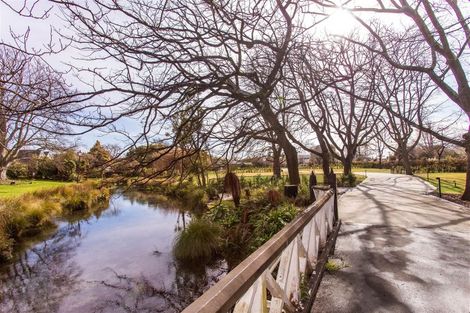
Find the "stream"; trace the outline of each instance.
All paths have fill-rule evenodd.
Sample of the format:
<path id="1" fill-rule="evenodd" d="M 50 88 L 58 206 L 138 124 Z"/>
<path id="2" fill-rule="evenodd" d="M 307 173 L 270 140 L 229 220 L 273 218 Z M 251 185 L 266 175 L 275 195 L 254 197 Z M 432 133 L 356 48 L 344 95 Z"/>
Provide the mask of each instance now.
<path id="1" fill-rule="evenodd" d="M 223 260 L 219 260 L 210 265 L 192 264 L 191 268 L 175 261 L 172 255 L 172 244 L 177 233 L 190 219 L 190 215 L 174 207 L 160 205 L 153 200 L 152 195 L 140 192 L 115 193 L 111 198 L 109 207 L 88 218 L 78 217 L 59 222 L 56 230 L 44 240 L 40 239 L 26 249 L 18 252 L 15 261 L 0 268 L 0 313 L 21 312 L 74 312 L 179 312 L 227 273 L 227 266 Z"/>

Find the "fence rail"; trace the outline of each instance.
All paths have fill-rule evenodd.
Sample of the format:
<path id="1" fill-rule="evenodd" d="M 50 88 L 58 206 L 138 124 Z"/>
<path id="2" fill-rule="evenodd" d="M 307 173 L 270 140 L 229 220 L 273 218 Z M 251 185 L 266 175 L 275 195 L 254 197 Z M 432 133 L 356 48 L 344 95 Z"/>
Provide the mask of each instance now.
<path id="1" fill-rule="evenodd" d="M 301 287 L 304 282 L 308 282 L 309 275 L 315 271 L 320 251 L 327 246 L 328 235 L 332 233 L 338 234 L 339 222 L 335 224 L 335 202 L 336 194 L 333 188 L 328 190 L 316 190 L 318 200 L 301 213 L 291 222 L 247 258 L 182 312 L 184 313 L 223 312 L 249 313 L 250 312 L 265 313 L 295 312 L 299 307 L 301 299 Z M 315 275 L 319 275 L 317 267 Z"/>

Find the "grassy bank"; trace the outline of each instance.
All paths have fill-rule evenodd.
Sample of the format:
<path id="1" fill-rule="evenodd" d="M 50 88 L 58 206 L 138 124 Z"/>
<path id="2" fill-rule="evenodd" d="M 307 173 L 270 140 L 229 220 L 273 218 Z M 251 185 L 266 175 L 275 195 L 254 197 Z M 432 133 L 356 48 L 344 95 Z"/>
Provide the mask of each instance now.
<path id="1" fill-rule="evenodd" d="M 20 196 L 0 199 L 0 261 L 4 261 L 10 259 L 16 245 L 24 239 L 39 234 L 43 231 L 55 226 L 55 219 L 67 216 L 77 212 L 92 212 L 107 205 L 109 197 L 109 191 L 105 188 L 99 188 L 97 183 L 93 182 L 86 182 L 88 183 L 63 185 L 59 187 L 46 189 L 40 189 L 34 192 L 24 194 Z"/>
<path id="2" fill-rule="evenodd" d="M 466 173 L 458 173 L 445 172 L 441 173 L 419 173 L 415 175 L 418 176 L 429 182 L 437 188 L 438 184 L 437 177 L 441 178 L 441 189 L 442 193 L 453 194 L 462 194 L 465 188 Z"/>
<path id="3" fill-rule="evenodd" d="M 13 185 L 8 182 L 3 183 L 5 184 L 0 184 L 0 199 L 5 198 L 20 196 L 24 194 L 42 190 L 54 188 L 71 184 L 73 183 L 68 182 L 55 181 L 39 180 L 34 180 L 30 181 L 22 180 L 16 180 Z"/>

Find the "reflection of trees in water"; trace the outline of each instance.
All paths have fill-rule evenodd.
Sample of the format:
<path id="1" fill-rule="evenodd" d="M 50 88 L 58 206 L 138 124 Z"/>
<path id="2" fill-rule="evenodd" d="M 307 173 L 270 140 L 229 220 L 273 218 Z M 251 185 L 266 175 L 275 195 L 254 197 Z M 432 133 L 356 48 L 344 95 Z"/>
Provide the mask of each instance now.
<path id="1" fill-rule="evenodd" d="M 187 299 L 185 307 L 191 303 L 200 296 L 205 291 L 223 277 L 227 272 L 227 268 L 224 261 L 219 260 L 207 266 L 203 264 L 195 264 L 187 265 L 176 262 L 176 275 L 173 287 L 172 288 L 177 294 L 179 299 Z"/>
<path id="2" fill-rule="evenodd" d="M 136 203 L 140 205 L 147 205 L 153 208 L 164 209 L 162 213 L 172 214 L 181 210 L 180 205 L 175 201 L 168 200 L 164 201 L 161 195 L 157 193 L 153 192 L 148 192 L 138 191 L 132 190 L 134 191 L 127 191 L 122 194 L 123 199 L 128 201 L 132 204 Z"/>
<path id="3" fill-rule="evenodd" d="M 225 275 L 226 269 L 221 262 L 207 269 L 204 265 L 193 268 L 184 267 L 180 265 L 176 265 L 176 275 L 174 283 L 170 286 L 164 286 L 164 284 L 157 286 L 144 276 L 133 278 L 115 273 L 116 281 L 112 282 L 100 282 L 100 284 L 106 287 L 111 291 L 109 296 L 102 300 L 95 308 L 94 313 L 108 313 L 112 312 L 141 313 L 180 312 L 197 298 L 212 285 Z"/>
<path id="4" fill-rule="evenodd" d="M 81 236 L 81 230 L 80 223 L 75 223 L 67 226 L 61 229 L 50 239 L 19 255 L 18 261 L 8 267 L 6 271 L 0 277 L 1 284 L 0 289 L 0 312 L 31 312 L 40 313 L 45 312 L 50 313 L 58 311 L 62 299 L 73 291 L 81 272 L 75 263 L 69 261 L 74 250 L 78 247 L 79 243 L 77 237 Z"/>
<path id="5" fill-rule="evenodd" d="M 128 200 L 132 204 L 136 203 L 142 205 L 146 205 L 155 209 L 159 209 L 162 211 L 160 213 L 165 216 L 165 215 L 177 213 L 177 218 L 175 228 L 175 232 L 180 231 L 186 228 L 187 221 L 186 220 L 187 216 L 189 213 L 184 210 L 182 210 L 176 202 L 166 201 L 162 201 L 161 195 L 155 193 L 138 191 L 127 191 L 122 194 L 123 199 Z"/>

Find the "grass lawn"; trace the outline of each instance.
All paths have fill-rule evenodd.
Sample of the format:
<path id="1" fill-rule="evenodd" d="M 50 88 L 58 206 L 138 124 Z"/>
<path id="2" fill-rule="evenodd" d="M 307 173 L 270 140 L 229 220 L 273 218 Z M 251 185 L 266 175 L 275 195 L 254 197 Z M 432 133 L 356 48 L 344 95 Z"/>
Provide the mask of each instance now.
<path id="1" fill-rule="evenodd" d="M 265 178 L 269 178 L 273 176 L 273 172 L 265 169 L 253 171 L 249 169 L 247 170 L 235 170 L 235 173 L 240 177 L 242 177 L 246 180 L 251 180 L 258 176 Z M 366 178 L 365 173 L 365 169 L 367 172 L 389 172 L 389 170 L 383 169 L 368 169 L 357 168 L 353 168 L 353 172 L 356 176 L 358 185 L 361 182 Z M 314 171 L 316 175 L 318 183 L 321 184 L 323 183 L 323 170 L 315 167 Z M 301 176 L 309 176 L 313 168 L 300 168 L 299 172 Z M 342 169 L 340 168 L 338 169 L 334 169 L 334 171 L 339 179 L 342 173 Z M 213 179 L 216 178 L 215 172 L 209 172 L 208 175 L 209 179 Z M 287 168 L 282 168 L 282 176 L 287 176 L 288 173 Z M 226 172 L 218 172 L 219 178 L 223 178 Z M 374 170 L 379 170 L 375 171 Z"/>
<path id="2" fill-rule="evenodd" d="M 418 176 L 428 181 L 432 184 L 437 187 L 437 177 L 441 177 L 441 189 L 442 193 L 455 194 L 462 194 L 465 187 L 465 183 L 466 173 L 453 173 L 445 172 L 443 173 L 429 173 L 429 181 L 427 178 L 427 173 L 419 173 L 415 175 Z"/>
<path id="3" fill-rule="evenodd" d="M 250 169 L 246 170 L 235 170 L 235 173 L 239 176 L 249 177 L 253 176 L 257 176 L 259 175 L 263 177 L 269 177 L 273 175 L 272 170 L 266 170 L 252 171 Z M 367 173 L 373 172 L 384 173 L 390 173 L 390 169 L 366 168 L 353 168 L 352 170 L 355 174 L 364 176 Z M 299 168 L 300 175 L 309 175 L 313 168 Z M 319 168 L 315 168 L 314 170 L 318 180 L 322 179 L 323 175 L 323 171 Z M 342 175 L 342 168 L 333 168 L 334 172 L 338 175 Z M 216 178 L 215 172 L 208 172 L 209 179 Z M 287 177 L 287 168 L 282 168 L 282 175 Z M 223 177 L 225 174 L 225 172 L 219 172 L 219 177 Z"/>
<path id="4" fill-rule="evenodd" d="M 52 188 L 62 186 L 66 184 L 71 184 L 71 182 L 49 181 L 43 180 L 39 180 L 27 181 L 17 180 L 14 185 L 6 184 L 0 184 L 0 198 L 13 197 L 19 196 L 25 193 L 33 192 L 39 190 Z"/>

